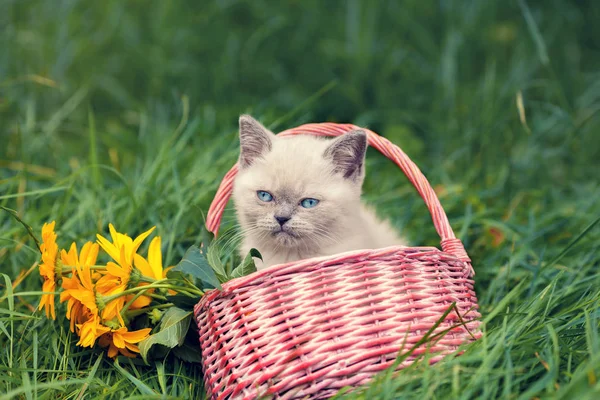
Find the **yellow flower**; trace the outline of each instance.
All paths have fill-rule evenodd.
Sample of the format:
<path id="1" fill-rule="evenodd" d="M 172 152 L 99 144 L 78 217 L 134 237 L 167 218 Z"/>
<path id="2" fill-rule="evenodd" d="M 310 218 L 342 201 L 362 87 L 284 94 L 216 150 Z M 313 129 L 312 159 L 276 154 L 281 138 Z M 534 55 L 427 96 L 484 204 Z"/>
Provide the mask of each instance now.
<path id="1" fill-rule="evenodd" d="M 121 293 L 128 288 L 133 268 L 133 261 L 139 247 L 143 241 L 156 228 L 153 227 L 140 235 L 133 240 L 127 235 L 117 232 L 112 224 L 109 224 L 109 229 L 112 239 L 112 243 L 101 235 L 97 235 L 98 243 L 109 255 L 114 261 L 108 262 L 105 274 L 97 281 L 97 290 L 104 295 L 110 296 Z M 124 322 L 120 313 L 126 303 L 133 299 L 134 295 L 128 295 L 116 299 L 108 303 L 102 312 L 102 319 L 109 320 L 116 317 L 123 326 Z M 132 309 L 138 309 L 146 306 L 150 304 L 151 300 L 148 296 L 138 296 L 129 308 Z"/>
<path id="2" fill-rule="evenodd" d="M 97 338 L 111 330 L 107 327 L 101 324 L 98 316 L 92 316 L 91 318 L 82 324 L 78 324 L 77 327 L 79 329 L 79 333 L 80 339 L 76 344 L 83 347 L 93 347 L 94 344 Z"/>
<path id="3" fill-rule="evenodd" d="M 64 290 L 60 295 L 60 302 L 68 301 L 66 318 L 70 320 L 70 328 L 73 333 L 76 325 L 81 324 L 89 318 L 98 314 L 98 310 L 96 302 L 95 291 L 92 275 L 90 267 L 95 265 L 99 249 L 98 244 L 88 242 L 84 244 L 79 257 L 77 251 L 77 245 L 73 242 L 68 252 L 61 250 L 61 260 L 64 265 L 72 267 L 72 277 L 63 277 L 62 287 Z"/>
<path id="4" fill-rule="evenodd" d="M 145 238 L 148 237 L 155 227 L 151 228 L 137 237 L 133 240 L 125 234 L 117 232 L 112 224 L 109 224 L 109 229 L 112 240 L 112 244 L 109 240 L 98 234 L 97 237 L 98 243 L 109 255 L 115 261 L 121 264 L 122 267 L 128 266 L 131 267 L 134 255 Z"/>
<path id="5" fill-rule="evenodd" d="M 56 243 L 57 234 L 54 232 L 55 222 L 54 220 L 53 222 L 44 224 L 42 228 L 42 243 L 40 247 L 42 254 L 42 262 L 39 268 L 39 271 L 44 280 L 42 288 L 43 292 L 55 292 L 56 288 L 56 261 L 58 253 L 58 247 Z M 39 305 L 39 309 L 45 308 L 45 313 L 48 318 L 56 319 L 55 310 L 55 293 L 49 293 L 47 294 L 43 294 Z"/>
<path id="6" fill-rule="evenodd" d="M 108 352 L 108 356 L 112 358 L 116 357 L 120 353 L 125 356 L 130 357 L 135 357 L 135 354 L 131 352 L 139 353 L 140 350 L 136 344 L 147 338 L 151 330 L 150 328 L 146 328 L 135 331 L 129 332 L 125 326 L 109 332 L 102 335 L 99 340 L 100 347 L 109 347 Z"/>

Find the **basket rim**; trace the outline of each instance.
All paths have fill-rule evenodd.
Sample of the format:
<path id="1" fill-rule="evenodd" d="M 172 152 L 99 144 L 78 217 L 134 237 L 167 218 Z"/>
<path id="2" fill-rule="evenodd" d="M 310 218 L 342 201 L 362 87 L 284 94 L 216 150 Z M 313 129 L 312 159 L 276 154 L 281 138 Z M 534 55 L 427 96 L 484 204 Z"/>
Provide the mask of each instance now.
<path id="1" fill-rule="evenodd" d="M 232 279 L 222 284 L 220 289 L 211 289 L 207 290 L 201 302 L 208 297 L 211 299 L 215 296 L 221 293 L 227 293 L 263 279 L 267 279 L 271 276 L 276 275 L 283 275 L 293 273 L 299 273 L 303 272 L 313 264 L 337 260 L 349 259 L 360 256 L 364 257 L 375 253 L 386 254 L 393 254 L 403 252 L 411 252 L 424 254 L 435 253 L 442 255 L 464 266 L 468 265 L 466 262 L 455 255 L 442 250 L 434 246 L 409 246 L 393 245 L 381 248 L 352 250 L 336 254 L 303 259 L 281 264 L 277 264 L 254 272 L 248 275 Z"/>

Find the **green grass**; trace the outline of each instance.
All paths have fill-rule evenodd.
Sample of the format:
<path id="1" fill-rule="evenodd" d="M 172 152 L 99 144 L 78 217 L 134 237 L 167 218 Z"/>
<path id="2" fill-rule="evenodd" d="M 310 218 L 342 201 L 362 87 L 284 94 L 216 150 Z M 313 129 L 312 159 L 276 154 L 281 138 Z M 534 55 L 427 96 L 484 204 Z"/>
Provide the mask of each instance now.
<path id="1" fill-rule="evenodd" d="M 400 373 L 383 376 L 368 387 L 347 397 L 378 398 L 487 398 L 520 399 L 543 398 L 588 399 L 600 397 L 600 224 L 594 225 L 600 217 L 600 5 L 597 1 L 370 1 L 324 2 L 313 0 L 286 2 L 244 1 L 176 2 L 110 1 L 106 2 L 3 0 L 0 9 L 0 205 L 10 208 L 39 232 L 44 221 L 56 220 L 61 242 L 90 240 L 110 222 L 133 235 L 157 224 L 168 264 L 178 261 L 188 246 L 205 238 L 204 217 L 220 179 L 237 157 L 236 116 L 248 111 L 277 131 L 309 121 L 348 121 L 368 126 L 404 148 L 436 187 L 453 226 L 473 260 L 485 335 L 461 355 L 430 366 L 421 362 Z M 110 361 L 99 351 L 78 348 L 63 319 L 53 323 L 31 310 L 39 302 L 36 293 L 42 288 L 34 266 L 39 256 L 25 229 L 6 212 L 0 214 L 0 398 L 199 398 L 203 392 L 200 367 L 169 357 L 146 366 L 139 361 Z M 417 244 L 435 245 L 438 240 L 424 206 L 398 170 L 382 157 L 370 151 L 365 197 Z M 12 293 L 11 285 L 22 271 L 31 272 Z M 521 93 L 524 107 L 520 113 L 516 97 Z"/>

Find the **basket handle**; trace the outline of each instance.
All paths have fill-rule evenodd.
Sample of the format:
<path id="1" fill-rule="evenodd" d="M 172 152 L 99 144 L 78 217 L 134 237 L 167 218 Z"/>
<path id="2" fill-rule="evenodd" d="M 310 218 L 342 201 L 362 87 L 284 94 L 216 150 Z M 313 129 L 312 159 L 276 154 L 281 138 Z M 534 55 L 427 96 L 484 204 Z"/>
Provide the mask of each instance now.
<path id="1" fill-rule="evenodd" d="M 310 123 L 281 132 L 277 136 L 289 136 L 301 134 L 308 134 L 316 136 L 338 136 L 356 129 L 360 129 L 366 132 L 369 144 L 395 163 L 404 173 L 423 199 L 428 208 L 437 232 L 441 239 L 441 246 L 443 251 L 455 256 L 466 264 L 466 273 L 470 276 L 474 275 L 470 260 L 461 241 L 457 239 L 450 225 L 446 214 L 429 182 L 416 165 L 400 148 L 386 139 L 367 129 L 350 124 L 324 123 Z M 212 202 L 207 217 L 206 226 L 209 231 L 217 235 L 223 213 L 226 205 L 232 194 L 234 179 L 238 171 L 238 166 L 236 163 L 224 177 Z"/>

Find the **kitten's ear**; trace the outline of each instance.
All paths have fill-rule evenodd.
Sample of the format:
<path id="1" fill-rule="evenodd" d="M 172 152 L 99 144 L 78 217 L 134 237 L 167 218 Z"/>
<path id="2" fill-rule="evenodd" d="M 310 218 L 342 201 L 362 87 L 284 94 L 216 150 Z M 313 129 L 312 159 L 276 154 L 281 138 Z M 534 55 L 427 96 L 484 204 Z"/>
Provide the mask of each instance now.
<path id="1" fill-rule="evenodd" d="M 332 161 L 334 167 L 334 171 L 343 175 L 345 179 L 350 179 L 354 181 L 360 181 L 364 176 L 364 162 L 367 146 L 367 136 L 364 130 L 354 130 L 343 135 L 333 140 L 331 144 L 325 151 L 324 156 Z"/>
<path id="2" fill-rule="evenodd" d="M 263 156 L 272 149 L 272 140 L 274 137 L 273 133 L 272 133 L 256 120 L 248 115 L 241 115 L 239 119 L 240 151 L 239 163 L 241 168 L 245 168 L 251 165 L 255 159 Z"/>

